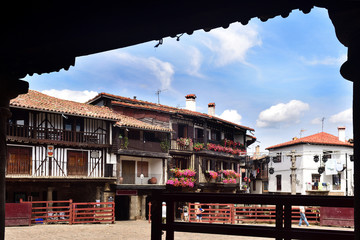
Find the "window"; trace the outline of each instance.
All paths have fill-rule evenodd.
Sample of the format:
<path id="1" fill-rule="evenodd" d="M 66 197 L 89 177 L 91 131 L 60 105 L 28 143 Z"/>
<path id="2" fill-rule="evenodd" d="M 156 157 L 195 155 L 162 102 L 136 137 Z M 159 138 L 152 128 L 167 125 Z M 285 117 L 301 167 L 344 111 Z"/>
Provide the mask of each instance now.
<path id="1" fill-rule="evenodd" d="M 268 181 L 263 181 L 263 192 L 268 192 Z"/>
<path id="2" fill-rule="evenodd" d="M 320 181 L 320 174 L 312 174 L 312 181 L 314 184 L 312 186 L 312 190 L 318 190 L 318 185 Z"/>
<path id="3" fill-rule="evenodd" d="M 188 159 L 184 158 L 174 158 L 175 160 L 175 168 L 183 169 L 187 169 L 188 167 Z"/>
<path id="4" fill-rule="evenodd" d="M 281 191 L 281 175 L 276 175 L 277 190 L 277 191 Z"/>
<path id="5" fill-rule="evenodd" d="M 277 153 L 276 156 L 273 157 L 273 161 L 274 163 L 278 163 L 281 162 L 282 157 L 282 153 Z"/>
<path id="6" fill-rule="evenodd" d="M 78 132 L 83 131 L 84 127 L 84 124 L 83 119 L 79 118 L 75 118 L 69 117 L 66 119 L 64 119 L 64 130 L 69 131 L 74 131 Z"/>
<path id="7" fill-rule="evenodd" d="M 129 130 L 128 135 L 128 139 L 139 140 L 140 140 L 140 131 L 136 130 Z"/>
<path id="8" fill-rule="evenodd" d="M 148 177 L 148 162 L 144 161 L 138 161 L 137 164 L 137 177 L 140 177 L 142 173 L 145 176 L 143 177 Z"/>
<path id="9" fill-rule="evenodd" d="M 200 128 L 195 128 L 195 142 L 203 142 L 204 138 L 204 130 Z"/>
<path id="10" fill-rule="evenodd" d="M 184 124 L 179 124 L 178 127 L 178 137 L 181 138 L 181 137 L 186 138 L 188 137 L 188 131 L 187 133 L 188 126 Z"/>
<path id="11" fill-rule="evenodd" d="M 6 171 L 7 169 L 7 174 L 30 174 L 31 172 L 31 164 L 32 148 L 28 147 L 22 147 L 8 146 L 7 149 L 7 166 Z"/>
<path id="12" fill-rule="evenodd" d="M 341 173 L 333 175 L 332 174 L 333 186 L 333 190 L 341 190 Z"/>

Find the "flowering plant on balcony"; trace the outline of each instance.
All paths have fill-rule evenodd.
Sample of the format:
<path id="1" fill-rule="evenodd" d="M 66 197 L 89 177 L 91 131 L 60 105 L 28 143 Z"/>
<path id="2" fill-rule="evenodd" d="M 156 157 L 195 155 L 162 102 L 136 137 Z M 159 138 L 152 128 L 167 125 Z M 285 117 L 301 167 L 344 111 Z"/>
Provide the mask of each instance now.
<path id="1" fill-rule="evenodd" d="M 192 139 L 190 138 L 184 138 L 182 137 L 177 139 L 177 144 L 184 147 L 185 146 L 190 146 L 192 143 Z"/>
<path id="2" fill-rule="evenodd" d="M 206 171 L 206 174 L 208 174 L 210 178 L 215 179 L 217 179 L 219 175 L 218 172 L 210 170 L 211 171 Z"/>
<path id="3" fill-rule="evenodd" d="M 239 178 L 240 176 L 241 175 L 233 170 L 220 170 L 219 172 L 223 174 L 224 177 L 229 178 Z"/>
<path id="4" fill-rule="evenodd" d="M 174 174 L 176 178 L 177 177 L 194 177 L 196 175 L 196 171 L 195 171 L 191 169 L 184 169 L 182 170 L 178 168 L 174 168 L 176 169 L 170 169 L 170 172 Z"/>
<path id="5" fill-rule="evenodd" d="M 195 184 L 196 179 L 194 178 L 180 177 L 182 178 L 170 178 L 167 182 L 166 184 L 169 185 L 171 185 L 175 187 L 187 187 L 192 188 L 196 185 Z"/>
<path id="6" fill-rule="evenodd" d="M 236 183 L 236 179 L 234 178 L 226 178 L 221 181 L 224 181 L 222 182 L 226 184 L 229 183 Z"/>
<path id="7" fill-rule="evenodd" d="M 236 142 L 225 138 L 225 139 L 222 140 L 222 144 L 223 146 L 228 147 L 235 149 L 245 150 L 245 148 L 244 144 L 240 143 L 241 142 Z"/>
<path id="8" fill-rule="evenodd" d="M 193 149 L 196 151 L 200 151 L 204 149 L 205 147 L 204 143 L 196 143 L 193 145 Z"/>
<path id="9" fill-rule="evenodd" d="M 220 170 L 219 173 L 223 174 L 223 177 L 222 182 L 225 183 L 236 183 L 236 179 L 240 177 L 240 174 L 233 170 L 229 169 L 230 170 Z"/>
<path id="10" fill-rule="evenodd" d="M 250 178 L 246 177 L 244 177 L 243 180 L 245 182 L 251 182 Z"/>
<path id="11" fill-rule="evenodd" d="M 235 155 L 239 155 L 244 152 L 244 150 L 238 149 L 234 149 L 230 147 L 227 147 L 215 144 L 209 143 L 207 145 L 207 149 L 210 150 L 218 152 L 223 152 Z"/>

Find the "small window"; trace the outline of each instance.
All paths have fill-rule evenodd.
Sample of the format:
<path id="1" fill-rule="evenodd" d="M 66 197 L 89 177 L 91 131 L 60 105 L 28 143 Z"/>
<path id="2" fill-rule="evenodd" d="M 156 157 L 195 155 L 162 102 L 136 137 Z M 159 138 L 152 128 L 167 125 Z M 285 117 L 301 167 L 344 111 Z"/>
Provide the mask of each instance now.
<path id="1" fill-rule="evenodd" d="M 341 190 L 341 173 L 337 174 L 332 175 L 333 185 L 333 190 Z"/>
<path id="2" fill-rule="evenodd" d="M 276 163 L 280 163 L 282 159 L 282 153 L 277 153 L 277 155 L 273 157 L 273 162 Z"/>
<path id="3" fill-rule="evenodd" d="M 179 124 L 178 127 L 178 137 L 181 138 L 181 137 L 183 138 L 187 138 L 188 136 L 188 126 L 184 124 Z"/>
<path id="4" fill-rule="evenodd" d="M 268 181 L 263 181 L 263 192 L 268 192 Z"/>
<path id="5" fill-rule="evenodd" d="M 281 186 L 282 188 L 281 183 L 281 175 L 276 175 L 277 190 L 277 191 L 281 191 Z"/>

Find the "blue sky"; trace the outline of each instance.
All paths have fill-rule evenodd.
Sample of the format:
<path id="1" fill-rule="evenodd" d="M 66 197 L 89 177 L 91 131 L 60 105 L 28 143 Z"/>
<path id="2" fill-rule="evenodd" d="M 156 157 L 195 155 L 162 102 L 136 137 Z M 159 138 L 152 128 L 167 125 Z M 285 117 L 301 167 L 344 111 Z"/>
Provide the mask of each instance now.
<path id="1" fill-rule="evenodd" d="M 308 15 L 294 10 L 288 18 L 277 17 L 264 22 L 253 18 L 246 27 L 234 22 L 228 29 L 218 28 L 206 33 L 202 30 L 196 31 L 191 35 L 183 34 L 177 42 L 175 38 L 165 38 L 162 45 L 154 49 L 156 41 L 102 53 L 77 58 L 74 66 L 67 71 L 26 77 L 30 84 L 30 88 L 57 97 L 79 101 L 85 101 L 100 92 L 104 92 L 129 97 L 135 96 L 139 99 L 153 102 L 157 102 L 156 90 L 162 90 L 159 103 L 177 107 L 185 107 L 185 94 L 196 94 L 197 111 L 207 113 L 207 103 L 216 102 L 216 114 L 223 118 L 255 129 L 254 135 L 258 140 L 248 151 L 253 152 L 256 145 L 260 145 L 262 152 L 267 147 L 290 140 L 294 137 L 299 137 L 303 128 L 302 137 L 322 131 L 321 119 L 325 117 L 323 131 L 337 135 L 337 126 L 346 126 L 346 138 L 352 138 L 352 83 L 342 78 L 339 72 L 340 66 L 346 59 L 347 50 L 336 38 L 334 28 L 324 9 L 313 9 Z"/>

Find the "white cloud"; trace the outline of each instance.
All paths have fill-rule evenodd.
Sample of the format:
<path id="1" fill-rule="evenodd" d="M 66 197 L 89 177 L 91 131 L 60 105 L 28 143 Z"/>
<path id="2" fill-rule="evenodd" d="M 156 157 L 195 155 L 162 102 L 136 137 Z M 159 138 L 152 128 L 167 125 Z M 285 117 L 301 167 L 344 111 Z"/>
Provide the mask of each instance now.
<path id="1" fill-rule="evenodd" d="M 83 103 L 96 96 L 98 93 L 94 91 L 90 91 L 86 90 L 82 91 L 77 91 L 65 89 L 61 90 L 52 89 L 48 90 L 43 90 L 42 93 L 55 97 L 62 99 L 74 101 Z"/>
<path id="2" fill-rule="evenodd" d="M 242 116 L 236 111 L 238 110 L 234 110 L 230 109 L 231 110 L 225 110 L 219 117 L 223 119 L 237 124 L 241 124 L 241 122 Z"/>
<path id="3" fill-rule="evenodd" d="M 159 80 L 161 89 L 170 89 L 173 78 L 174 73 L 175 73 L 173 65 L 171 63 L 162 61 L 154 57 L 149 57 L 147 58 L 143 57 L 139 57 L 120 51 L 112 51 L 107 53 L 109 57 L 121 61 L 117 61 L 117 64 L 130 67 L 139 70 L 143 71 L 144 69 L 150 70 L 151 74 Z"/>
<path id="4" fill-rule="evenodd" d="M 328 57 L 330 56 L 321 59 L 315 58 L 311 59 L 313 60 L 306 59 L 303 57 L 301 57 L 301 59 L 305 64 L 310 65 L 334 65 L 338 66 L 342 64 L 346 61 L 348 55 L 344 54 L 336 58 L 337 57 Z"/>
<path id="5" fill-rule="evenodd" d="M 190 64 L 187 70 L 187 73 L 192 76 L 199 77 L 203 77 L 203 75 L 198 71 L 200 70 L 203 58 L 201 53 L 197 48 L 193 47 L 190 46 L 189 52 L 188 50 L 190 60 Z"/>
<path id="6" fill-rule="evenodd" d="M 233 24 L 227 29 L 218 28 L 210 31 L 209 34 L 212 38 L 205 41 L 205 45 L 212 51 L 217 55 L 215 62 L 218 66 L 223 66 L 233 62 L 239 62 L 247 64 L 246 60 L 245 60 L 247 52 L 253 47 L 258 46 L 262 43 L 255 25 L 251 25 L 243 26 L 240 24 Z"/>
<path id="7" fill-rule="evenodd" d="M 332 123 L 348 123 L 352 124 L 353 119 L 352 116 L 352 108 L 351 108 L 334 115 L 332 115 L 329 119 L 329 121 Z"/>
<path id="8" fill-rule="evenodd" d="M 292 100 L 286 104 L 282 103 L 273 106 L 261 112 L 258 117 L 256 125 L 259 127 L 275 127 L 282 123 L 296 123 L 300 121 L 300 118 L 305 111 L 309 110 L 309 106 L 308 104 L 298 100 Z"/>
<path id="9" fill-rule="evenodd" d="M 311 121 L 311 124 L 317 125 L 322 123 L 322 118 L 318 117 L 320 118 L 316 118 Z"/>

